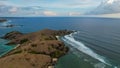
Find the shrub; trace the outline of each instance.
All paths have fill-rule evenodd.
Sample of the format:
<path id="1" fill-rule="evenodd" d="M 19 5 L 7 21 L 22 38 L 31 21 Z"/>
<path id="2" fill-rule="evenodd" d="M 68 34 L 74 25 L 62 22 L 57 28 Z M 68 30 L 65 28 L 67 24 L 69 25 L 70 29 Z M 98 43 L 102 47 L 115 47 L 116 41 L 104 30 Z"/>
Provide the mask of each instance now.
<path id="1" fill-rule="evenodd" d="M 20 42 L 20 44 L 22 44 L 28 41 L 28 39 L 22 39 Z"/>
<path id="2" fill-rule="evenodd" d="M 42 54 L 40 52 L 32 51 L 28 52 L 34 54 Z"/>
<path id="3" fill-rule="evenodd" d="M 58 58 L 64 54 L 63 52 L 57 50 L 57 51 L 54 52 L 49 55 L 53 58 Z"/>
<path id="4" fill-rule="evenodd" d="M 31 44 L 32 47 L 37 47 L 37 44 Z"/>
<path id="5" fill-rule="evenodd" d="M 22 52 L 23 51 L 19 50 L 15 52 L 12 54 L 17 54 Z"/>

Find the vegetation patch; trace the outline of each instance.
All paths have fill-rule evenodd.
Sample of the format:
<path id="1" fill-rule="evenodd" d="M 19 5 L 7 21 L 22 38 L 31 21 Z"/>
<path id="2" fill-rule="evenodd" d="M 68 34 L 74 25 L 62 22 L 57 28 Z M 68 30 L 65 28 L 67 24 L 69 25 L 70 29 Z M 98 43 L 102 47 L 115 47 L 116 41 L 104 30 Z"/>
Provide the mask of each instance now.
<path id="1" fill-rule="evenodd" d="M 35 54 L 41 54 L 41 52 L 31 51 L 28 53 Z"/>
<path id="2" fill-rule="evenodd" d="M 54 52 L 49 55 L 53 58 L 58 58 L 64 54 L 63 52 L 57 50 L 57 51 Z"/>
<path id="3" fill-rule="evenodd" d="M 18 54 L 23 52 L 20 50 L 17 51 L 12 54 Z"/>
<path id="4" fill-rule="evenodd" d="M 32 47 L 37 47 L 37 44 L 31 44 Z"/>
<path id="5" fill-rule="evenodd" d="M 22 44 L 29 41 L 27 40 L 29 39 L 22 39 L 21 41 L 20 39 L 20 44 Z"/>

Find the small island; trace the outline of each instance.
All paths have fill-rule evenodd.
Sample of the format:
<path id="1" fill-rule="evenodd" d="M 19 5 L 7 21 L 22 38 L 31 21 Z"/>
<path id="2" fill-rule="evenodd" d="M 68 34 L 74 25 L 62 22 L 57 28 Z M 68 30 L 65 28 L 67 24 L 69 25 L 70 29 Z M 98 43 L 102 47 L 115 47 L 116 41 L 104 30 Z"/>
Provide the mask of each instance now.
<path id="1" fill-rule="evenodd" d="M 63 36 L 71 33 L 74 31 L 64 30 L 55 30 L 45 29 L 40 31 L 27 34 L 23 34 L 23 33 L 17 31 L 13 31 L 8 33 L 3 37 L 1 38 L 5 39 L 10 40 L 10 42 L 6 44 L 9 45 L 9 46 L 14 44 L 15 45 L 17 46 L 11 51 L 5 55 L 0 58 L 0 64 L 1 68 L 54 68 L 54 66 L 59 58 L 67 53 L 69 49 L 65 45 L 65 44 L 57 39 L 56 36 Z"/>
<path id="2" fill-rule="evenodd" d="M 23 25 L 18 25 L 10 24 L 6 24 L 8 25 L 0 26 L 1 27 L 11 28 L 14 27 L 23 27 Z"/>
<path id="3" fill-rule="evenodd" d="M 7 21 L 7 19 L 0 19 L 0 23 L 3 23 Z"/>

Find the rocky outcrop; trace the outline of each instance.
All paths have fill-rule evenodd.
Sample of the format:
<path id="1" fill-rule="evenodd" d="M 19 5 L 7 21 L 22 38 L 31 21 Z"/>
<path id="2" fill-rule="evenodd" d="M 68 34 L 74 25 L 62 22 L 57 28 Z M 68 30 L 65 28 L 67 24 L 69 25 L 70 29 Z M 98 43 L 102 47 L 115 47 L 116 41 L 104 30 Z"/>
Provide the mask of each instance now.
<path id="1" fill-rule="evenodd" d="M 17 31 L 13 31 L 8 33 L 3 37 L 1 38 L 5 39 L 10 40 L 16 39 L 22 36 L 23 36 L 23 34 Z"/>
<path id="2" fill-rule="evenodd" d="M 68 34 L 69 34 L 74 31 L 62 30 L 57 30 L 59 31 L 55 30 L 45 29 L 40 31 L 27 34 L 24 34 L 17 31 L 13 31 L 9 33 L 8 33 L 2 38 L 7 39 L 11 41 L 7 44 L 9 45 L 12 44 L 19 44 L 19 46 L 4 56 L 0 59 L 0 66 L 2 66 L 2 68 L 7 68 L 9 67 L 3 65 L 3 64 L 7 64 L 4 61 L 7 61 L 7 63 L 8 66 L 12 66 L 12 68 L 28 68 L 26 67 L 33 68 L 47 68 L 47 66 L 50 66 L 54 64 L 54 62 L 50 59 L 57 58 L 58 58 L 64 55 L 68 52 L 68 48 L 64 45 L 64 43 L 58 40 L 57 40 L 56 36 L 62 36 Z M 41 58 L 36 58 L 37 56 L 42 57 L 43 57 L 43 59 Z M 30 65 L 30 62 L 27 61 L 31 61 L 31 62 L 33 66 Z M 12 60 L 11 59 L 12 56 L 12 59 L 16 59 L 14 60 Z M 29 57 L 27 60 L 26 57 Z M 9 61 L 7 60 L 11 60 L 11 61 Z M 28 56 L 23 56 L 26 55 Z M 15 63 L 15 67 L 14 65 Z M 39 60 L 40 59 L 42 60 Z"/>

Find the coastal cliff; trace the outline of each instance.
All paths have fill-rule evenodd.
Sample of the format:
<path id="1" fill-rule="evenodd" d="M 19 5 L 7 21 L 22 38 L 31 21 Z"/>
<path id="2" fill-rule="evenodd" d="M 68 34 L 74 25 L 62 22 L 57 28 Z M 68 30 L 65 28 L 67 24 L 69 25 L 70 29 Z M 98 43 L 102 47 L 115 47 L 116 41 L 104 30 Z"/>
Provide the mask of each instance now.
<path id="1" fill-rule="evenodd" d="M 9 33 L 8 33 L 3 37 L 1 38 L 5 39 L 10 40 L 10 42 L 6 44 L 9 45 L 13 44 L 17 45 L 14 49 L 2 57 L 0 59 L 0 67 L 3 68 L 28 68 L 26 67 L 33 68 L 52 68 L 55 64 L 56 62 L 59 58 L 60 57 L 64 55 L 68 52 L 68 48 L 64 45 L 64 43 L 58 40 L 57 40 L 56 36 L 62 36 L 72 33 L 72 31 L 64 30 L 57 30 L 59 31 L 55 30 L 45 29 L 40 31 L 27 34 L 23 34 L 23 33 L 17 31 L 13 31 Z"/>

